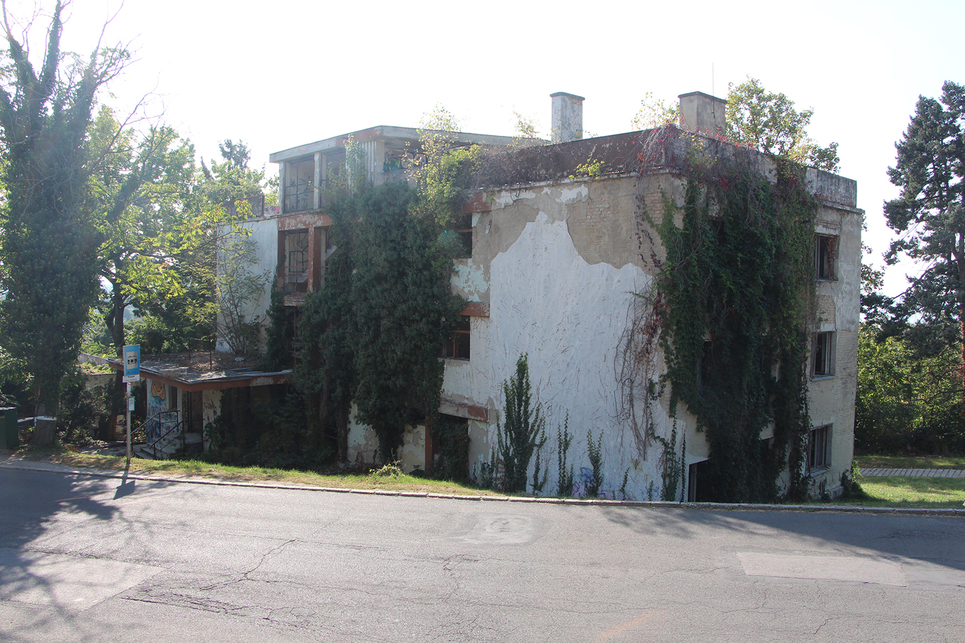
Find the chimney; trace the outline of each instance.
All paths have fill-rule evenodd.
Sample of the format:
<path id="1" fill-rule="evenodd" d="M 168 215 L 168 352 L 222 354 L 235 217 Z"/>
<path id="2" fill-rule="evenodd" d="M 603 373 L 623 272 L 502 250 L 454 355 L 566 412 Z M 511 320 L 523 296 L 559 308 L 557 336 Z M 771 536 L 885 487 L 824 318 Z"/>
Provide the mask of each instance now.
<path id="1" fill-rule="evenodd" d="M 715 136 L 723 134 L 726 122 L 725 113 L 727 101 L 701 92 L 693 92 L 679 95 L 679 105 L 680 129 L 706 135 Z"/>
<path id="2" fill-rule="evenodd" d="M 563 143 L 583 139 L 582 107 L 583 97 L 563 92 L 551 93 L 552 105 L 552 123 L 551 140 L 552 144 Z"/>

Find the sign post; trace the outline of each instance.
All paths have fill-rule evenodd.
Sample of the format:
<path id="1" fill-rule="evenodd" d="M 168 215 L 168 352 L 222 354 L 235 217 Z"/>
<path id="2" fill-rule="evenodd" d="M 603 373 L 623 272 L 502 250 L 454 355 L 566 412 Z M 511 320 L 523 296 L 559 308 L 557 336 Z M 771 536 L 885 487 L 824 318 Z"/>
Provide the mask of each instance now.
<path id="1" fill-rule="evenodd" d="M 124 369 L 124 373 L 123 380 L 126 384 L 126 391 L 128 400 L 126 418 L 126 429 L 127 465 L 129 468 L 132 452 L 131 421 L 131 411 L 133 410 L 132 383 L 138 382 L 140 377 L 140 345 L 132 345 L 123 347 Z"/>

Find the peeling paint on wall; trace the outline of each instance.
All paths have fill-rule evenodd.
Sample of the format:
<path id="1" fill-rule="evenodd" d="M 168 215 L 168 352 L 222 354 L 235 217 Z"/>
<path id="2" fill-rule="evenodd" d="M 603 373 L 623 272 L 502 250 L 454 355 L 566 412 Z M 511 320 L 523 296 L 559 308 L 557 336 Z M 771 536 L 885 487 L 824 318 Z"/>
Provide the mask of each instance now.
<path id="1" fill-rule="evenodd" d="M 634 498 L 646 498 L 646 489 L 652 480 L 660 487 L 656 448 L 650 462 L 635 462 L 633 441 L 616 420 L 614 358 L 626 321 L 626 313 L 633 294 L 650 285 L 652 279 L 640 267 L 628 264 L 618 269 L 606 263 L 589 264 L 579 256 L 564 221 L 553 221 L 541 212 L 534 222 L 527 224 L 515 244 L 493 259 L 491 268 L 490 375 L 498 409 L 503 406 L 501 383 L 512 375 L 518 355 L 527 352 L 534 392 L 546 412 L 549 435 L 554 436 L 568 411 L 570 432 L 576 436 L 568 457 L 578 470 L 588 463 L 586 437 L 588 430 L 603 435 L 604 492 L 611 494 L 622 485 L 624 473 L 629 470 L 627 492 Z M 654 417 L 661 431 L 670 423 L 658 404 Z M 484 455 L 474 443 L 473 461 Z M 494 440 L 495 426 L 490 426 L 489 443 Z M 543 457 L 552 461 L 550 448 Z M 550 471 L 552 481 L 557 472 Z"/>

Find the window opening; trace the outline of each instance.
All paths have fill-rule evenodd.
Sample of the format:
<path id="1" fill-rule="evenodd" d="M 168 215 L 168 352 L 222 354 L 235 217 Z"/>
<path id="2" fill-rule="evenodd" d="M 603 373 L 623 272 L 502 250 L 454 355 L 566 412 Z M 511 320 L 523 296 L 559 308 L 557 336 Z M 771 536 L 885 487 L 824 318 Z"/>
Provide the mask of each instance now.
<path id="1" fill-rule="evenodd" d="M 443 348 L 443 357 L 449 359 L 466 360 L 470 360 L 470 318 L 464 315 L 456 324 L 450 336 L 446 341 Z"/>
<path id="2" fill-rule="evenodd" d="M 455 225 L 455 230 L 460 242 L 460 253 L 456 256 L 459 258 L 471 258 L 473 249 L 473 240 L 472 217 L 470 213 L 456 218 Z"/>
<path id="3" fill-rule="evenodd" d="M 829 377 L 834 375 L 834 355 L 835 333 L 831 331 L 816 333 L 814 336 L 812 362 L 812 377 Z"/>
<path id="4" fill-rule="evenodd" d="M 306 160 L 286 164 L 284 195 L 284 209 L 286 213 L 313 209 L 314 203 L 314 159 Z"/>
<path id="5" fill-rule="evenodd" d="M 306 292 L 309 267 L 309 236 L 307 231 L 294 231 L 285 233 L 285 267 L 287 288 L 287 292 Z"/>
<path id="6" fill-rule="evenodd" d="M 809 437 L 808 454 L 808 472 L 812 473 L 829 468 L 830 464 L 830 433 L 831 425 L 825 425 L 811 430 Z"/>
<path id="7" fill-rule="evenodd" d="M 836 279 L 835 270 L 838 237 L 835 236 L 817 235 L 815 246 L 815 270 L 817 279 L 824 281 L 832 281 Z"/>

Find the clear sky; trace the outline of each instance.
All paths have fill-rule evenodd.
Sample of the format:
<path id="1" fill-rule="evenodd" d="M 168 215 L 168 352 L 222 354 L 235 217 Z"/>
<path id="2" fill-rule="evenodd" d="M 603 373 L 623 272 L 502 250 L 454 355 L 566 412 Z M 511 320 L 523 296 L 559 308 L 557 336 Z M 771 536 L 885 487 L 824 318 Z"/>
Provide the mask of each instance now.
<path id="1" fill-rule="evenodd" d="M 645 92 L 670 102 L 682 93 L 698 90 L 725 98 L 728 85 L 755 76 L 768 90 L 785 93 L 801 108 L 814 108 L 810 135 L 822 144 L 838 141 L 842 175 L 858 180 L 858 206 L 865 209 L 873 262 L 878 264 L 891 236 L 881 214 L 882 202 L 898 194 L 885 175 L 920 94 L 938 97 L 945 79 L 965 84 L 965 62 L 958 33 L 965 22 L 965 2 L 934 0 L 704 2 L 489 0 L 485 2 L 339 0 L 285 0 L 276 3 L 241 0 L 73 0 L 64 34 L 65 49 L 89 53 L 106 21 L 105 44 L 126 43 L 136 51 L 136 60 L 102 100 L 124 112 L 150 92 L 149 108 L 195 143 L 199 157 L 216 158 L 219 139 L 243 140 L 251 147 L 253 163 L 275 172 L 267 157 L 270 152 L 376 125 L 414 126 L 439 103 L 455 114 L 464 132 L 513 135 L 514 111 L 534 120 L 544 133 L 549 131 L 550 93 L 564 91 L 584 96 L 584 128 L 589 136 L 626 132 Z M 7 0 L 8 13 L 21 22 L 53 1 Z M 906 266 L 890 272 L 886 289 L 899 291 Z M 42 33 L 33 33 L 31 43 L 38 56 L 42 49 Z"/>

